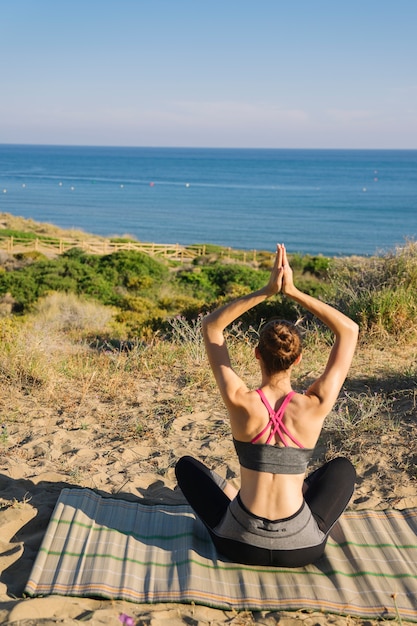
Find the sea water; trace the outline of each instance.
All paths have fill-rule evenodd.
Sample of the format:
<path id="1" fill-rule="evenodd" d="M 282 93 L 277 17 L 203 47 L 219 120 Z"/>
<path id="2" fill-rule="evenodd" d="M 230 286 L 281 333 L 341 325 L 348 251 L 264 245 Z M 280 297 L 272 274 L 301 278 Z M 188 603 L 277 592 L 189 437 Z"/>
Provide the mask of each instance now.
<path id="1" fill-rule="evenodd" d="M 73 228 L 104 236 L 129 235 L 146 242 L 187 244 L 210 243 L 242 249 L 274 250 L 277 242 L 284 242 L 290 252 L 331 255 L 360 255 L 381 254 L 417 237 L 417 150 L 310 150 L 147 148 L 0 145 L 0 211 L 55 224 L 65 229 Z"/>

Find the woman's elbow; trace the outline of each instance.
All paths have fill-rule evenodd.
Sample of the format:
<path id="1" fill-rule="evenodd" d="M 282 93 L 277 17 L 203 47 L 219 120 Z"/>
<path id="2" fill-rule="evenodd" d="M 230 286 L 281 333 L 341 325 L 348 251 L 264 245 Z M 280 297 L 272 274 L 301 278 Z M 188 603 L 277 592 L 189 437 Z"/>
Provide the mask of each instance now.
<path id="1" fill-rule="evenodd" d="M 357 338 L 358 338 L 359 334 L 359 325 L 355 322 L 352 319 L 351 322 L 351 331 L 353 335 Z"/>
<path id="2" fill-rule="evenodd" d="M 217 329 L 212 316 L 213 315 L 209 314 L 202 319 L 201 323 L 202 333 L 204 338 L 206 339 L 211 338 L 213 334 L 215 334 Z"/>
<path id="3" fill-rule="evenodd" d="M 359 328 L 358 324 L 346 316 L 343 324 L 336 333 L 336 337 L 340 340 L 344 340 L 349 341 L 350 344 L 356 345 L 358 338 L 359 332 Z"/>
<path id="4" fill-rule="evenodd" d="M 205 336 L 207 335 L 210 324 L 210 320 L 209 319 L 210 315 L 206 315 L 201 321 L 201 327 L 203 335 Z"/>
<path id="5" fill-rule="evenodd" d="M 349 320 L 349 324 L 347 329 L 347 333 L 348 333 L 351 340 L 356 346 L 357 340 L 358 342 L 359 330 L 359 325 L 355 322 L 353 320 Z"/>

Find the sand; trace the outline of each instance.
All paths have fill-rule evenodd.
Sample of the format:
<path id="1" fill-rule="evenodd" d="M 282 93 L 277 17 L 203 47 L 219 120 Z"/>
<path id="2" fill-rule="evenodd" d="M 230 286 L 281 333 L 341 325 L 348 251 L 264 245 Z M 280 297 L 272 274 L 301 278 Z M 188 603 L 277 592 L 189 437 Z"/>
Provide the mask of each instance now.
<path id="1" fill-rule="evenodd" d="M 135 403 L 125 403 L 120 399 L 113 404 L 89 397 L 85 390 L 79 390 L 79 398 L 70 398 L 64 394 L 45 403 L 44 396 L 2 385 L 2 419 L 14 412 L 20 417 L 9 424 L 0 436 L 0 623 L 25 625 L 73 624 L 84 621 L 92 625 L 121 623 L 120 615 L 132 618 L 131 624 L 214 626 L 218 624 L 244 625 L 255 624 L 290 626 L 300 624 L 307 626 L 334 624 L 372 624 L 377 622 L 309 612 L 264 612 L 254 613 L 217 610 L 200 606 L 174 604 L 138 605 L 134 603 L 70 597 L 23 598 L 23 591 L 56 501 L 62 488 L 83 486 L 121 497 L 139 498 L 149 502 L 183 502 L 182 494 L 176 487 L 173 467 L 177 458 L 185 453 L 191 453 L 217 469 L 237 485 L 238 468 L 229 434 L 225 411 L 214 390 L 192 387 L 193 403 L 191 408 L 185 398 L 179 400 L 179 392 L 173 383 L 166 384 L 151 377 L 139 382 Z M 385 440 L 363 439 L 363 455 L 358 462 L 359 443 L 353 451 L 360 477 L 350 508 L 404 508 L 417 506 L 415 440 L 416 408 L 415 388 L 402 390 L 397 399 L 401 403 L 403 419 L 402 426 L 386 435 Z M 152 417 L 157 426 L 132 431 L 130 418 L 133 410 Z M 111 416 L 117 414 L 117 423 Z"/>

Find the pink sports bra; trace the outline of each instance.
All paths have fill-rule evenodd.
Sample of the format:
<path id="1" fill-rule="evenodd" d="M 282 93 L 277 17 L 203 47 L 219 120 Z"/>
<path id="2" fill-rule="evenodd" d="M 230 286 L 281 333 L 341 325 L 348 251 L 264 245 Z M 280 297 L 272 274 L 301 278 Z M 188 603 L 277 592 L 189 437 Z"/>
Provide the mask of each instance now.
<path id="1" fill-rule="evenodd" d="M 257 391 L 269 412 L 270 418 L 265 428 L 249 442 L 243 442 L 233 438 L 235 448 L 241 466 L 255 471 L 276 474 L 304 474 L 315 449 L 306 448 L 291 435 L 286 427 L 282 422 L 285 410 L 295 392 L 291 392 L 285 398 L 277 412 L 273 410 L 262 391 L 258 389 Z M 270 432 L 266 443 L 256 443 L 267 431 L 270 427 Z M 271 440 L 277 434 L 284 446 L 271 444 Z M 297 447 L 292 447 L 286 442 L 289 438 Z"/>
<path id="2" fill-rule="evenodd" d="M 263 430 L 251 440 L 252 444 L 259 440 L 267 431 L 270 427 L 270 432 L 267 439 L 266 444 L 270 444 L 272 438 L 277 435 L 285 447 L 288 447 L 287 439 L 289 439 L 297 446 L 302 449 L 305 447 L 294 437 L 293 437 L 284 424 L 283 421 L 285 410 L 290 401 L 295 394 L 295 391 L 291 391 L 285 398 L 278 410 L 276 411 L 272 408 L 265 395 L 261 389 L 256 389 L 257 392 L 268 411 L 270 418 L 267 424 Z"/>

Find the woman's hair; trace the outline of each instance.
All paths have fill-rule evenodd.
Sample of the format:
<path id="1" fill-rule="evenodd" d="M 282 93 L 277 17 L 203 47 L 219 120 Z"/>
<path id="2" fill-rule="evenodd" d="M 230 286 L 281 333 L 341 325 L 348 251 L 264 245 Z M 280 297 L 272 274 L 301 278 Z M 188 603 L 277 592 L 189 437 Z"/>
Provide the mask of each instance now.
<path id="1" fill-rule="evenodd" d="M 287 370 L 294 362 L 301 353 L 302 349 L 302 342 L 300 333 L 294 324 L 285 320 L 271 320 L 262 328 L 259 338 L 258 349 L 267 373 L 271 375 L 277 372 Z"/>

